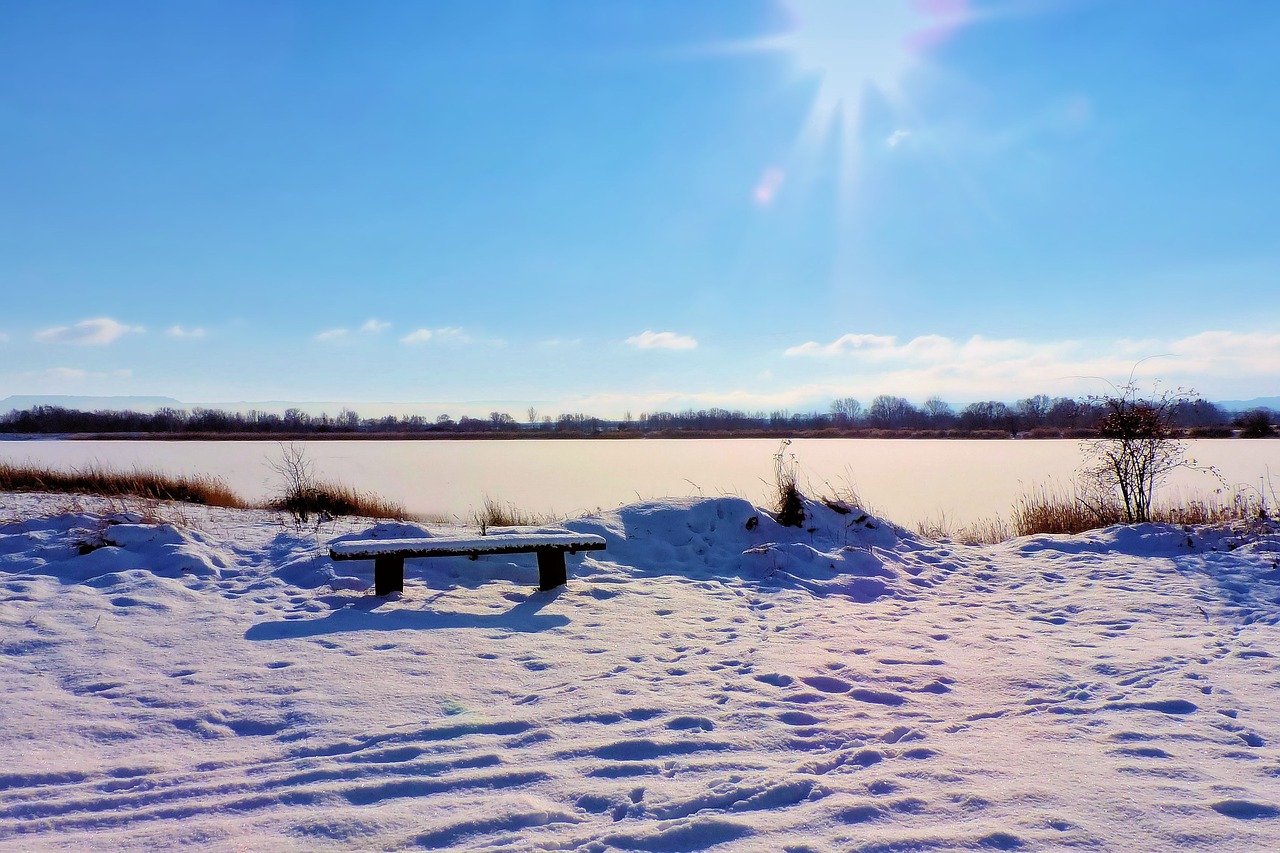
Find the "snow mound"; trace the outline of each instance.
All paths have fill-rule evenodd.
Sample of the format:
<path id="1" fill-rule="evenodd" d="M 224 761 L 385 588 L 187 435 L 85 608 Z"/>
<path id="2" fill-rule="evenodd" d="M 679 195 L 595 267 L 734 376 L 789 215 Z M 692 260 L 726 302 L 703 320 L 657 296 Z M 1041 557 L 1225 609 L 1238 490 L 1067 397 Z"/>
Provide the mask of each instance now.
<path id="1" fill-rule="evenodd" d="M 918 539 L 857 509 L 806 501 L 806 523 L 800 527 L 781 526 L 770 514 L 737 497 L 675 499 L 641 503 L 567 523 L 566 530 L 605 537 L 607 548 L 591 562 L 597 567 L 647 576 L 670 575 L 708 580 L 729 578 L 750 579 L 770 587 L 802 588 L 819 594 L 840 594 L 862 603 L 895 593 L 900 574 L 886 563 L 884 552 L 918 547 Z"/>
<path id="2" fill-rule="evenodd" d="M 218 579 L 226 572 L 236 573 L 235 557 L 229 557 L 213 538 L 198 530 L 182 529 L 163 523 L 143 524 L 137 515 L 80 513 L 34 519 L 0 526 L 0 558 L 6 571 L 51 575 L 65 582 L 82 582 L 129 570 L 142 570 L 164 577 L 193 576 Z"/>

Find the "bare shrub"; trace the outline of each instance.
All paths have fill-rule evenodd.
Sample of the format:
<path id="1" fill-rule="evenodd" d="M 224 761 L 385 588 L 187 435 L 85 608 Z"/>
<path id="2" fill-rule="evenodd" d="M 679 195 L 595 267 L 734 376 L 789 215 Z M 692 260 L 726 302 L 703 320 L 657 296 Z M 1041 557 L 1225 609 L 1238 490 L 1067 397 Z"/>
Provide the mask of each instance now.
<path id="1" fill-rule="evenodd" d="M 1155 392 L 1149 397 L 1142 397 L 1132 376 L 1126 385 L 1114 388 L 1113 394 L 1090 398 L 1090 403 L 1101 407 L 1105 414 L 1099 424 L 1100 438 L 1083 442 L 1085 462 L 1081 472 L 1088 487 L 1079 497 L 1101 522 L 1108 512 L 1111 499 L 1118 497 L 1127 523 L 1152 521 L 1151 509 L 1155 491 L 1171 471 L 1188 464 L 1173 418 L 1176 405 L 1193 400 L 1192 392 L 1180 389 Z"/>

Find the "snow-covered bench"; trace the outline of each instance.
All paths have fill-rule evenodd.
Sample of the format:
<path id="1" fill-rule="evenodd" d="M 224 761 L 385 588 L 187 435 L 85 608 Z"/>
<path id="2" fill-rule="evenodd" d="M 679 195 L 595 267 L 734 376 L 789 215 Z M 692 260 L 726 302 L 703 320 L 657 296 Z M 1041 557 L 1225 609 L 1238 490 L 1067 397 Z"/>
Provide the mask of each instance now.
<path id="1" fill-rule="evenodd" d="M 373 559 L 375 591 L 379 596 L 403 590 L 405 558 L 467 556 L 473 559 L 486 554 L 536 553 L 539 570 L 540 590 L 549 590 L 567 583 L 567 572 L 564 554 L 605 549 L 605 540 L 600 536 L 585 534 L 498 534 L 478 537 L 439 537 L 408 539 L 368 540 L 350 540 L 331 544 L 330 555 L 333 560 L 352 560 Z"/>

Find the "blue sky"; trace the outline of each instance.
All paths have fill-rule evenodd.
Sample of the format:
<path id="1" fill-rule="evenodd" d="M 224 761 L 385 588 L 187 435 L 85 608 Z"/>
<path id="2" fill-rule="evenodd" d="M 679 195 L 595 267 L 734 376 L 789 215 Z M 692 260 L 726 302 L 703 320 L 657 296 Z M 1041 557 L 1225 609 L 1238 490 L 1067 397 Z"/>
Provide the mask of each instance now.
<path id="1" fill-rule="evenodd" d="M 0 394 L 168 395 L 187 401 L 286 400 L 437 402 L 455 415 L 493 403 L 609 415 L 693 406 L 809 410 L 840 396 L 940 396 L 953 402 L 1100 391 L 1098 376 L 1121 381 L 1140 358 L 1139 377 L 1190 386 L 1217 400 L 1280 394 L 1280 100 L 1280 5 L 1249 0 L 700 0 L 433 0 L 429 2 L 0 2 Z"/>

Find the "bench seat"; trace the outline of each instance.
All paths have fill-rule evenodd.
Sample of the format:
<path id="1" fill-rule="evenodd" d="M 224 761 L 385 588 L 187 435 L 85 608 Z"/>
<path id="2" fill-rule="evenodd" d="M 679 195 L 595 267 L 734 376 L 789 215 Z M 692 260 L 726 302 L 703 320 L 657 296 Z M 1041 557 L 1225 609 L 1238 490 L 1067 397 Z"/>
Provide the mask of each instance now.
<path id="1" fill-rule="evenodd" d="M 409 558 L 467 556 L 475 560 L 479 555 L 495 554 L 536 553 L 538 560 L 540 581 L 539 588 L 545 591 L 567 583 L 567 570 L 563 554 L 606 549 L 603 537 L 589 534 L 497 534 L 477 537 L 453 537 L 449 536 L 407 539 L 365 540 L 350 540 L 330 544 L 330 555 L 333 560 L 374 559 L 375 592 L 380 596 L 403 589 L 404 559 Z"/>

